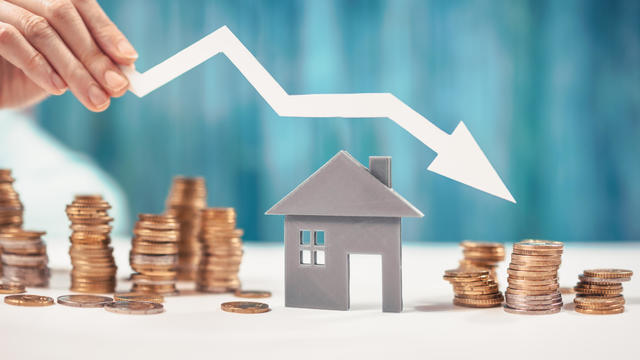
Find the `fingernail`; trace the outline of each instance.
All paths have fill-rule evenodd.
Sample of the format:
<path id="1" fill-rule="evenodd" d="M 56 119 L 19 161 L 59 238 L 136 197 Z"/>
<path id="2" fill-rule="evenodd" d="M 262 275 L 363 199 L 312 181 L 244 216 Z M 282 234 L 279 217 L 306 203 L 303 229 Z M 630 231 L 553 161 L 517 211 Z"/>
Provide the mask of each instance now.
<path id="1" fill-rule="evenodd" d="M 60 91 L 65 91 L 67 87 L 66 83 L 64 82 L 60 76 L 55 73 L 52 73 L 51 76 L 51 80 L 54 87 Z"/>
<path id="2" fill-rule="evenodd" d="M 105 80 L 108 86 L 114 90 L 120 90 L 126 86 L 127 86 L 128 82 L 126 78 L 116 72 L 112 70 L 109 70 L 105 72 Z"/>
<path id="3" fill-rule="evenodd" d="M 88 93 L 90 100 L 94 105 L 96 108 L 100 108 L 104 106 L 107 102 L 109 99 L 102 89 L 100 89 L 100 87 L 95 84 L 94 84 L 90 86 L 89 93 Z"/>
<path id="4" fill-rule="evenodd" d="M 138 56 L 138 54 L 132 46 L 127 40 L 123 39 L 119 41 L 118 45 L 118 49 L 122 55 L 129 58 L 136 59 Z"/>

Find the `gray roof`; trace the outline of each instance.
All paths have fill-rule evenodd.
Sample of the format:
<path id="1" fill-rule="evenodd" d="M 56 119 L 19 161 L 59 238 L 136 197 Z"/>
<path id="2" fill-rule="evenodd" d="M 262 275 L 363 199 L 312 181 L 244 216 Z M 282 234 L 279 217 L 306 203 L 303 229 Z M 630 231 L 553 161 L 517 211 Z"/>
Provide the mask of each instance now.
<path id="1" fill-rule="evenodd" d="M 424 217 L 422 213 L 410 203 L 392 189 L 386 186 L 369 172 L 367 168 L 360 163 L 345 151 L 340 151 L 312 175 L 266 212 L 267 215 L 308 215 L 331 216 L 360 216 L 383 217 Z"/>

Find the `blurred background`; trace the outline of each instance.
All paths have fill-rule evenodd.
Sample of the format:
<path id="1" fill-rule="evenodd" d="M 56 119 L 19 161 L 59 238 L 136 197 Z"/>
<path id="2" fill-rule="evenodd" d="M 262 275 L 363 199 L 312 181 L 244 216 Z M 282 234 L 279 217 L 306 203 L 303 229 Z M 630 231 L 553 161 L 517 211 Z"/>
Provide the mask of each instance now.
<path id="1" fill-rule="evenodd" d="M 130 94 L 115 100 L 107 111 L 93 115 L 69 94 L 49 99 L 31 111 L 36 121 L 0 120 L 1 165 L 13 167 L 26 208 L 26 221 L 33 227 L 66 230 L 63 204 L 71 201 L 69 190 L 107 192 L 117 209 L 117 232 L 129 235 L 137 212 L 162 212 L 173 175 L 205 176 L 207 182 L 209 206 L 235 206 L 247 240 L 282 242 L 283 219 L 262 214 L 342 148 L 367 165 L 369 155 L 392 155 L 393 188 L 425 213 L 425 219 L 404 219 L 404 241 L 441 242 L 467 239 L 509 241 L 530 237 L 570 241 L 630 241 L 640 237 L 640 1 L 522 1 L 404 1 L 396 0 L 250 1 L 109 0 L 100 3 L 140 53 L 137 69 L 144 71 L 221 26 L 227 25 L 288 93 L 391 92 L 448 133 L 463 120 L 517 201 L 514 205 L 425 170 L 436 154 L 388 119 L 323 119 L 279 118 L 227 59 L 217 56 L 142 99 Z M 49 206 L 45 194 L 55 193 L 64 200 L 61 205 Z M 59 164 L 38 154 L 60 153 Z M 49 144 L 38 151 L 38 141 Z M 68 184 L 59 192 L 55 184 Z"/>

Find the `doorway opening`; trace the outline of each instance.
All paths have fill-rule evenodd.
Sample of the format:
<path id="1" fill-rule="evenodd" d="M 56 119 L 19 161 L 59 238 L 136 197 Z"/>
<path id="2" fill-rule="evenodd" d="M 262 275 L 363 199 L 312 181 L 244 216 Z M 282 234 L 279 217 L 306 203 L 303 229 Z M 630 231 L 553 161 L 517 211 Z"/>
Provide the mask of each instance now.
<path id="1" fill-rule="evenodd" d="M 355 310 L 375 310 L 379 311 L 382 307 L 382 257 L 378 254 L 348 254 L 349 292 L 350 309 Z"/>

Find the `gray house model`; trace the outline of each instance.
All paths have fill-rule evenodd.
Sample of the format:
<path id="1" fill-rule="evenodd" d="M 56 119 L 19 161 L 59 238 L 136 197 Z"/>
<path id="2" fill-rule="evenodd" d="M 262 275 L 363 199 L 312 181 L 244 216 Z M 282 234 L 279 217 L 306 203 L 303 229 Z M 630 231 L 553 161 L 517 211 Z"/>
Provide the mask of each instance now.
<path id="1" fill-rule="evenodd" d="M 284 235 L 285 249 L 285 305 L 291 307 L 343 310 L 349 310 L 349 254 L 380 254 L 382 259 L 383 312 L 402 312 L 401 237 L 401 217 L 423 217 L 422 213 L 391 188 L 391 157 L 369 157 L 369 170 L 345 151 L 341 151 L 268 211 L 267 215 L 285 215 Z"/>

